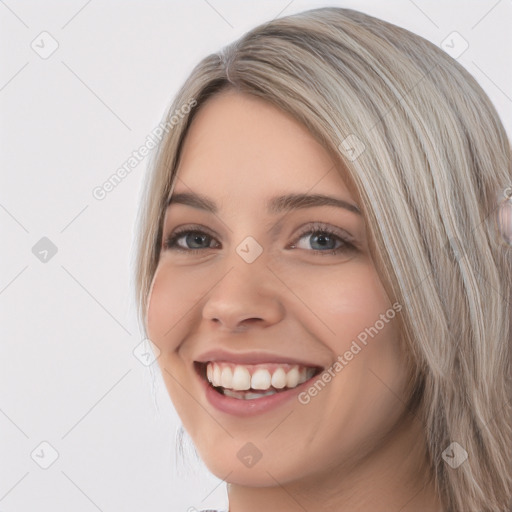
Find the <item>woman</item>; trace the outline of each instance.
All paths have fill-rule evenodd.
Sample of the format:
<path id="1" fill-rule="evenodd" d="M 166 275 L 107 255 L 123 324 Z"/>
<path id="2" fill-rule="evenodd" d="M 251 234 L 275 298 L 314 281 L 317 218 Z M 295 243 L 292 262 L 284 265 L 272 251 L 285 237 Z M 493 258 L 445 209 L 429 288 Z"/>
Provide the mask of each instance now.
<path id="1" fill-rule="evenodd" d="M 145 189 L 138 242 L 137 289 L 140 319 L 148 338 L 158 347 L 160 368 L 170 396 L 184 426 L 211 472 L 228 483 L 229 511 L 361 511 L 504 512 L 512 506 L 511 303 L 512 266 L 509 230 L 511 169 L 510 145 L 495 109 L 475 80 L 455 61 L 432 44 L 402 28 L 350 9 L 322 8 L 272 21 L 254 29 L 220 53 L 203 59 L 178 93 L 166 119 L 185 104 L 195 106 L 164 138 Z"/>

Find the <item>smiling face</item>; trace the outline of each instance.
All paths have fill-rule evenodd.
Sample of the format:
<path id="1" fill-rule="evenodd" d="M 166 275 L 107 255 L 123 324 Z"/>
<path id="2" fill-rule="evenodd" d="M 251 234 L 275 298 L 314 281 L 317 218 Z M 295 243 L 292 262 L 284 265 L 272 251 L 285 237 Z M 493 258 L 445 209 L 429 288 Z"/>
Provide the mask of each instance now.
<path id="1" fill-rule="evenodd" d="M 400 458 L 397 424 L 405 412 L 407 366 L 399 347 L 399 333 L 395 316 L 399 314 L 386 295 L 369 253 L 363 216 L 328 152 L 297 121 L 260 99 L 230 91 L 213 96 L 196 115 L 186 138 L 172 200 L 165 217 L 162 248 L 147 311 L 147 335 L 162 352 L 158 360 L 171 400 L 207 466 L 216 475 L 236 484 L 262 486 L 348 474 L 352 478 L 371 456 L 386 452 L 389 465 Z M 233 388 L 246 389 L 248 381 L 259 390 L 230 392 Z M 308 381 L 298 385 L 296 373 Z M 216 391 L 207 381 L 207 376 L 217 384 Z M 232 396 L 222 395 L 223 385 Z M 266 390 L 275 392 L 260 399 Z M 298 195 L 287 200 L 275 198 Z M 269 381 L 277 370 L 280 376 Z"/>

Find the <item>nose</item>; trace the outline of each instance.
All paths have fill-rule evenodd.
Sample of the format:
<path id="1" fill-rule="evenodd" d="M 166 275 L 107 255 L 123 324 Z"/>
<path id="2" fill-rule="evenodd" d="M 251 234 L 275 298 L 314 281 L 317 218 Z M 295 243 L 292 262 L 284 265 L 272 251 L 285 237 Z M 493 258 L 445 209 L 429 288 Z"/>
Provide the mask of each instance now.
<path id="1" fill-rule="evenodd" d="M 284 316 L 284 307 L 280 297 L 279 283 L 265 264 L 263 259 L 250 263 L 244 261 L 235 253 L 230 262 L 228 269 L 218 283 L 213 286 L 208 295 L 202 311 L 203 320 L 215 328 L 231 332 L 242 332 L 250 328 L 263 328 L 278 323 Z"/>

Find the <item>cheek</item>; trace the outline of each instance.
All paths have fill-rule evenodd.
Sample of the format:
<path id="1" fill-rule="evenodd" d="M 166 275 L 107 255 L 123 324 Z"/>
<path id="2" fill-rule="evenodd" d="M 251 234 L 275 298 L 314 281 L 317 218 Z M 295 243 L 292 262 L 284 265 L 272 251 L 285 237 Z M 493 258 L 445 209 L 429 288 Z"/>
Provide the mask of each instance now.
<path id="1" fill-rule="evenodd" d="M 207 288 L 211 285 L 182 268 L 171 268 L 170 265 L 160 264 L 154 276 L 148 302 L 146 322 L 148 338 L 160 349 L 160 355 L 157 361 L 164 381 L 170 397 L 177 412 L 189 431 L 194 418 L 201 413 L 195 401 L 191 399 L 189 394 L 183 392 L 183 384 L 190 390 L 195 383 L 190 382 L 190 368 L 182 358 L 179 348 L 190 333 L 197 318 L 192 304 L 197 304 Z"/>
<path id="2" fill-rule="evenodd" d="M 182 269 L 178 270 L 159 264 L 154 277 L 147 307 L 147 330 L 149 338 L 155 343 L 164 354 L 174 350 L 183 338 L 185 327 L 191 313 L 191 305 L 201 297 L 197 292 L 198 280 L 193 273 L 189 273 Z"/>
<path id="3" fill-rule="evenodd" d="M 372 264 L 366 258 L 337 267 L 331 266 L 318 270 L 306 280 L 303 275 L 296 277 L 294 289 L 312 315 L 308 315 L 318 324 L 317 336 L 337 352 L 346 349 L 345 345 L 349 345 L 352 340 L 379 321 L 381 315 L 392 309 L 392 305 Z M 391 311 L 394 317 L 396 312 Z"/>

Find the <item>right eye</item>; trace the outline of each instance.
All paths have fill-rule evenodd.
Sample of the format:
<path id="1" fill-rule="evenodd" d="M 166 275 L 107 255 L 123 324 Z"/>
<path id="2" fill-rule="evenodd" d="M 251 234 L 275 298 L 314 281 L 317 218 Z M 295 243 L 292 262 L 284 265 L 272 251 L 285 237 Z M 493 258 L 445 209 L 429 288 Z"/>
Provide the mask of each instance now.
<path id="1" fill-rule="evenodd" d="M 166 238 L 163 245 L 163 250 L 173 250 L 187 252 L 197 252 L 206 249 L 219 247 L 219 245 L 213 237 L 203 231 L 195 229 L 190 229 L 189 228 L 175 231 Z M 215 245 L 211 245 L 213 241 Z"/>

